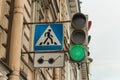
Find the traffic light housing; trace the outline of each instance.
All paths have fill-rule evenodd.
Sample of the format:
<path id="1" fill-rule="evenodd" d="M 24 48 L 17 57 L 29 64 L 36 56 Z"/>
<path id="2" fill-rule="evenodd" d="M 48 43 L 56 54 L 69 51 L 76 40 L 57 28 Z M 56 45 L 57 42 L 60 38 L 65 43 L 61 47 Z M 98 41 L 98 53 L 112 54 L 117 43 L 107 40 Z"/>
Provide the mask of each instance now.
<path id="1" fill-rule="evenodd" d="M 70 59 L 75 62 L 79 62 L 84 60 L 86 57 L 87 50 L 88 40 L 88 16 L 81 13 L 77 13 L 73 15 L 71 23 L 71 39 L 70 37 L 71 41 L 70 39 L 71 45 L 69 52 L 70 58 Z"/>

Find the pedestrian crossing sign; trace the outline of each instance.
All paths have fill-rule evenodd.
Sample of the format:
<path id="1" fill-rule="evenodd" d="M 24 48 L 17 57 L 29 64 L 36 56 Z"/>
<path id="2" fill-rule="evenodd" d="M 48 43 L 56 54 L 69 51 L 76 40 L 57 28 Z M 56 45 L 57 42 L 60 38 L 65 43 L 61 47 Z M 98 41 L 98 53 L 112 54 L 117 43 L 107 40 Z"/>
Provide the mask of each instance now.
<path id="1" fill-rule="evenodd" d="M 63 44 L 63 24 L 37 24 L 36 26 L 35 24 L 34 35 L 34 51 L 43 50 L 62 50 Z"/>

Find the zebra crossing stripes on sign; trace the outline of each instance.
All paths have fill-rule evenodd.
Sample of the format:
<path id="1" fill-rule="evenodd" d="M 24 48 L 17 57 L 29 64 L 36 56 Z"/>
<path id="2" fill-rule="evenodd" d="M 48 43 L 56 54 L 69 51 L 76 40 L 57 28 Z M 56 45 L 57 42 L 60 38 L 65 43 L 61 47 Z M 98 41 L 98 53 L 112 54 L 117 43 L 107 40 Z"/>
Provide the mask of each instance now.
<path id="1" fill-rule="evenodd" d="M 39 25 L 35 25 L 34 38 L 34 48 L 35 52 L 37 50 L 61 50 L 63 45 L 63 24 L 37 24 Z"/>

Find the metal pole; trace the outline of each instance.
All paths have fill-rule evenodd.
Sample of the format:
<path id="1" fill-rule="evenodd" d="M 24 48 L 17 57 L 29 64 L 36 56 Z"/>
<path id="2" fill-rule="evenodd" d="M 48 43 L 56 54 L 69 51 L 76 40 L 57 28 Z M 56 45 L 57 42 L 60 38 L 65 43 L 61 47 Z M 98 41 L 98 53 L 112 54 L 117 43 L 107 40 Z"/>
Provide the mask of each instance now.
<path id="1" fill-rule="evenodd" d="M 79 0 L 77 0 L 78 2 L 79 11 L 81 14 L 81 8 L 80 4 L 83 3 Z"/>
<path id="2" fill-rule="evenodd" d="M 69 50 L 63 50 L 61 51 L 35 51 L 23 52 L 20 53 L 24 54 L 29 54 L 42 53 L 59 53 L 64 52 L 62 53 L 69 52 Z"/>
<path id="3" fill-rule="evenodd" d="M 50 22 L 25 22 L 24 24 L 28 25 L 29 24 L 49 24 L 62 23 L 68 23 L 72 21 L 69 20 L 67 21 L 62 21 Z"/>
<path id="4" fill-rule="evenodd" d="M 23 0 L 13 0 L 14 2 L 12 3 L 14 3 L 13 18 L 12 23 L 11 36 L 10 45 L 9 60 L 9 67 L 10 67 L 12 71 L 9 76 L 9 79 L 7 80 L 19 80 L 20 74 L 19 75 L 20 71 L 20 67 L 21 53 L 21 38 L 22 34 L 23 20 L 23 13 L 24 5 Z"/>

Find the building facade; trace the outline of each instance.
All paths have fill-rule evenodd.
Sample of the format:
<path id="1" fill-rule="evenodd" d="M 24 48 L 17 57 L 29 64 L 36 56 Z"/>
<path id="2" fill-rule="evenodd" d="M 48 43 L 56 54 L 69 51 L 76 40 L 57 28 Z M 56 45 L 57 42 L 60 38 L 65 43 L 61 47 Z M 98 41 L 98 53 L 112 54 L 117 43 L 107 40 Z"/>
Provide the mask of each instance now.
<path id="1" fill-rule="evenodd" d="M 35 68 L 33 67 L 34 61 L 34 53 L 29 53 L 33 51 L 33 41 L 34 27 L 36 23 L 45 22 L 54 22 L 69 21 L 63 23 L 64 27 L 64 45 L 63 49 L 67 51 L 70 47 L 70 28 L 71 24 L 70 23 L 72 15 L 77 12 L 80 12 L 79 0 L 0 0 L 0 80 L 90 80 L 89 76 L 90 74 L 89 68 L 89 64 L 93 61 L 92 60 L 91 58 L 88 59 L 87 64 L 80 64 L 72 63 L 68 60 L 70 59 L 68 54 L 70 54 L 68 52 L 64 52 L 65 56 L 65 64 L 63 68 Z"/>

